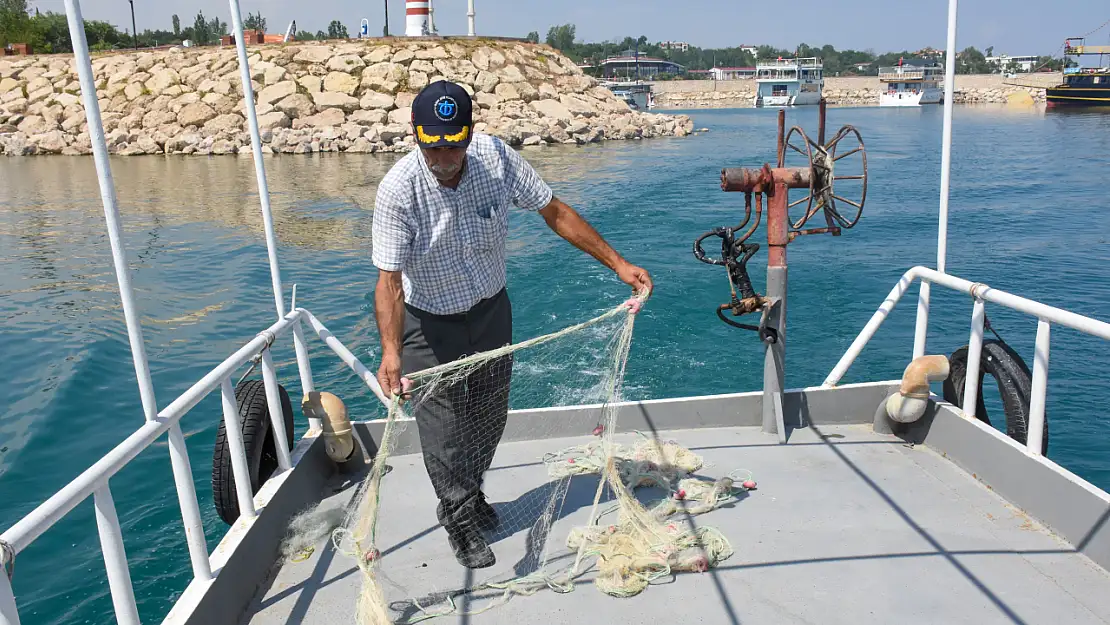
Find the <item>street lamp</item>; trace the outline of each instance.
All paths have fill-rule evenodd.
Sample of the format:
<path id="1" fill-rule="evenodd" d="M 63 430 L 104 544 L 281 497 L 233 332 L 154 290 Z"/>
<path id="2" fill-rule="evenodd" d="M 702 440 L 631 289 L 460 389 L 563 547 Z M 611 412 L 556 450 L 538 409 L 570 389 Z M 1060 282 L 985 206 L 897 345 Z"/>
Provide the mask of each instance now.
<path id="1" fill-rule="evenodd" d="M 128 0 L 130 4 L 133 27 L 132 26 L 133 41 L 133 45 L 134 49 L 138 49 L 137 32 L 135 21 L 134 4 L 134 0 Z"/>

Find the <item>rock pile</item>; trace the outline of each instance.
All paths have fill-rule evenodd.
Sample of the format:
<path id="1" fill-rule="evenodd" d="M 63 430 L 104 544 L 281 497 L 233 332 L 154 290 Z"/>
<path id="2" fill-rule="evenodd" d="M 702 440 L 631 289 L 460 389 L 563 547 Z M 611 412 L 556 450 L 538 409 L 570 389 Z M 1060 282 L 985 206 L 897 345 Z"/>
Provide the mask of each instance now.
<path id="1" fill-rule="evenodd" d="M 607 140 L 689 135 L 694 125 L 688 117 L 635 112 L 568 59 L 547 46 L 508 41 L 506 40 L 376 40 L 260 46 L 248 50 L 264 153 L 358 152 L 362 153 L 404 151 L 414 148 L 409 109 L 416 92 L 433 81 L 447 79 L 463 84 L 475 97 L 476 130 L 501 137 L 512 145 L 581 144 Z M 93 70 L 109 148 L 114 154 L 232 154 L 251 151 L 235 48 L 176 48 L 162 52 L 111 54 L 93 59 Z M 72 56 L 40 56 L 13 61 L 0 59 L 0 151 L 10 155 L 91 153 L 91 146 Z"/>

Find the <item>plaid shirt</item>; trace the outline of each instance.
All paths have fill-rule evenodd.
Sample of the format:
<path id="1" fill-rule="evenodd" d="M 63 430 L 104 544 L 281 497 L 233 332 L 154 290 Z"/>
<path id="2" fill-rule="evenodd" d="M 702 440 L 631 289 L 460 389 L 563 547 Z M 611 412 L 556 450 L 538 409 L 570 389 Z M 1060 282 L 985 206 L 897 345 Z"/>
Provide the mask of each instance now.
<path id="1" fill-rule="evenodd" d="M 416 150 L 401 159 L 388 173 L 379 185 L 373 217 L 372 256 L 374 265 L 383 271 L 401 271 L 405 302 L 421 310 L 440 315 L 464 313 L 481 300 L 497 294 L 506 284 L 506 248 L 509 203 L 526 210 L 537 211 L 550 204 L 553 192 L 521 155 L 497 138 L 476 133 L 468 147 L 464 173 L 456 190 L 443 186 L 429 170 L 420 151 Z"/>

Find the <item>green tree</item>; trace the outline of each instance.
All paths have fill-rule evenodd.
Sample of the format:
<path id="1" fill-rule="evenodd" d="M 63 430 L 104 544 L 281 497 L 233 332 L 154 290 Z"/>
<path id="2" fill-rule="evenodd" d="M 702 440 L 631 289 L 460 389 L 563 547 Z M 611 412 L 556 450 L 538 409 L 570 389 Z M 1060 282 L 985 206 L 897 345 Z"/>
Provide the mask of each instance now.
<path id="1" fill-rule="evenodd" d="M 320 41 L 326 40 L 329 38 L 327 33 L 321 30 L 318 30 L 315 36 L 316 41 L 317 40 L 322 40 Z"/>
<path id="2" fill-rule="evenodd" d="M 550 28 L 547 34 L 546 43 L 553 48 L 569 53 L 573 50 L 576 34 L 576 27 L 572 24 L 563 24 L 565 25 L 555 26 Z"/>
<path id="3" fill-rule="evenodd" d="M 229 33 L 228 23 L 222 22 L 219 17 L 213 17 L 208 26 L 213 39 L 217 39 Z"/>
<path id="4" fill-rule="evenodd" d="M 205 19 L 202 11 L 198 11 L 192 30 L 192 37 L 194 42 L 198 45 L 206 45 L 212 40 L 212 34 L 208 23 Z"/>
<path id="5" fill-rule="evenodd" d="M 244 22 L 244 29 L 251 31 L 261 31 L 265 32 L 267 23 L 266 18 L 262 16 L 260 10 L 258 14 L 249 13 L 248 16 Z"/>
<path id="6" fill-rule="evenodd" d="M 333 20 L 328 27 L 327 37 L 330 39 L 345 39 L 349 38 L 347 27 L 337 20 Z"/>
<path id="7" fill-rule="evenodd" d="M 540 40 L 538 31 L 533 31 L 527 34 L 526 38 L 530 43 L 538 44 Z"/>
<path id="8" fill-rule="evenodd" d="M 180 19 L 178 15 L 174 14 L 172 17 L 172 22 L 173 32 L 175 37 L 180 36 L 181 32 Z"/>
<path id="9" fill-rule="evenodd" d="M 9 43 L 29 43 L 34 49 L 43 43 L 38 40 L 32 23 L 27 0 L 0 0 L 0 45 L 5 45 Z"/>

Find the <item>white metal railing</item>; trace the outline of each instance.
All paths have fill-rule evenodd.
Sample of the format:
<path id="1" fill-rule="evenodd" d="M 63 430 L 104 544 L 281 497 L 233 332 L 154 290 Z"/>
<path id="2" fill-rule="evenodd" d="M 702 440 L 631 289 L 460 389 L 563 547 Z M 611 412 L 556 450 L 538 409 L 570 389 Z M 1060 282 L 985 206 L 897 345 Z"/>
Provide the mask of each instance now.
<path id="1" fill-rule="evenodd" d="M 225 422 L 241 514 L 248 519 L 255 515 L 247 461 L 238 419 L 238 408 L 232 387 L 231 377 L 235 371 L 261 352 L 263 361 L 264 383 L 275 441 L 286 441 L 284 417 L 269 350 L 275 339 L 299 327 L 306 311 L 296 310 L 257 336 L 221 363 L 132 434 L 76 478 L 0 535 L 0 544 L 5 546 L 7 554 L 0 558 L 6 564 L 90 496 L 94 497 L 97 522 L 117 618 L 120 623 L 137 623 L 134 597 L 118 520 L 109 488 L 109 480 L 164 433 L 180 432 L 179 420 L 217 388 L 221 389 Z M 186 464 L 174 462 L 174 475 L 186 530 L 195 579 L 205 581 L 213 578 L 192 473 L 179 474 L 177 468 Z M 16 625 L 19 621 L 7 575 L 0 574 L 0 625 Z M 279 472 L 291 469 L 290 455 L 283 445 L 277 443 Z M 179 448 L 187 458 L 184 439 Z"/>
<path id="2" fill-rule="evenodd" d="M 915 280 L 922 280 L 921 288 L 934 284 L 971 295 L 974 301 L 962 411 L 970 418 L 974 418 L 979 389 L 980 358 L 985 322 L 985 306 L 988 302 L 1039 318 L 1034 358 L 1027 443 L 1029 453 L 1040 456 L 1043 442 L 1051 324 L 1057 324 L 1110 341 L 1110 323 L 1105 322 L 992 288 L 982 283 L 975 283 L 919 265 L 906 272 L 842 357 L 824 382 L 824 387 L 836 386 Z M 915 332 L 914 359 L 925 353 L 924 333 Z M 927 314 L 927 308 L 918 307 L 918 328 L 923 314 Z"/>
<path id="3" fill-rule="evenodd" d="M 903 70 L 896 68 L 881 68 L 878 75 L 881 80 L 921 80 L 925 78 L 925 72 L 923 69 Z"/>

